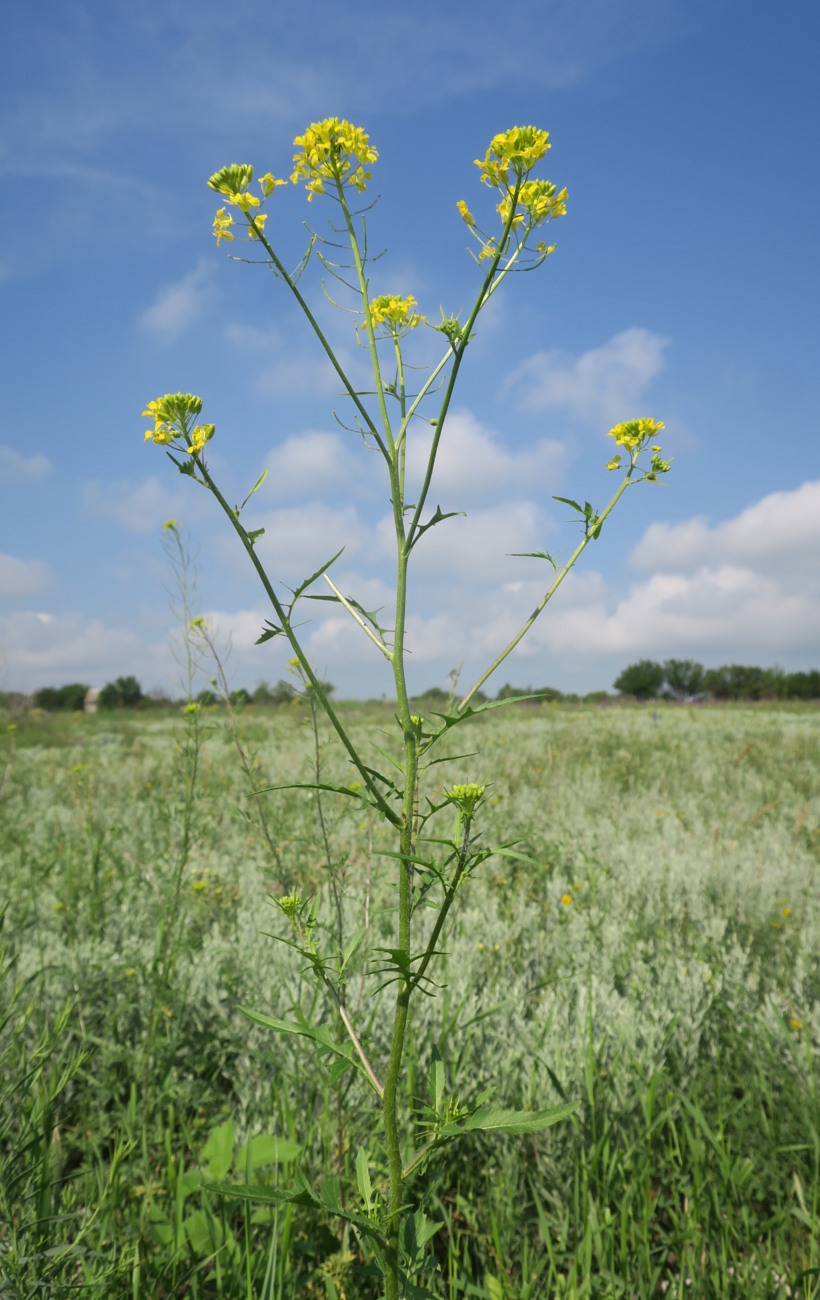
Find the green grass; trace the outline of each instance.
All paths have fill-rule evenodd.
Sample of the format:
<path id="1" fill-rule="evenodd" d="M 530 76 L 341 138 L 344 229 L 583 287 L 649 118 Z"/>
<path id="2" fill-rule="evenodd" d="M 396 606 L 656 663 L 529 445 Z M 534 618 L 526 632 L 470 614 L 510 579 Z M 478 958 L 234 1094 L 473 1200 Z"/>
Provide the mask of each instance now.
<path id="1" fill-rule="evenodd" d="M 536 1108 L 581 1098 L 575 1120 L 529 1138 L 465 1140 L 424 1173 L 429 1213 L 445 1226 L 434 1236 L 426 1287 L 441 1298 L 591 1297 L 820 1298 L 820 1114 L 816 1057 L 820 1046 L 820 728 L 813 708 L 519 707 L 481 719 L 451 752 L 473 749 L 481 756 L 443 765 L 439 780 L 486 781 L 492 788 L 483 827 L 487 839 L 516 837 L 533 861 L 491 860 L 463 891 L 435 998 L 424 999 L 411 1030 L 407 1107 L 421 1103 L 433 1053 L 441 1053 L 450 1089 L 466 1102 L 491 1085 L 500 1104 Z M 282 915 L 266 901 L 270 893 L 324 891 L 327 871 L 314 798 L 291 789 L 262 797 L 271 852 L 222 712 L 207 717 L 196 783 L 190 844 L 183 837 L 189 757 L 181 719 L 151 715 L 27 716 L 0 737 L 0 908 L 0 1298 L 71 1295 L 75 1287 L 94 1297 L 377 1297 L 355 1242 L 309 1210 L 250 1208 L 205 1191 L 208 1178 L 241 1180 L 251 1162 L 270 1184 L 335 1170 L 353 1204 L 356 1150 L 368 1144 L 373 1117 L 357 1081 L 331 1085 L 307 1043 L 269 1034 L 237 1013 L 240 1003 L 277 1018 L 320 1006 L 297 954 L 265 933 L 284 935 Z M 366 915 L 374 945 L 390 941 L 383 903 L 392 868 L 380 826 L 325 800 L 332 862 L 348 879 L 343 923 L 350 935 Z M 298 707 L 240 715 L 259 785 L 311 778 L 311 729 Z M 358 974 L 347 989 L 352 1012 L 380 1054 L 389 1019 L 368 978 Z M 360 744 L 389 745 L 391 709 L 375 705 L 349 711 Z M 329 779 L 351 780 L 343 758 L 328 742 L 321 759 Z"/>

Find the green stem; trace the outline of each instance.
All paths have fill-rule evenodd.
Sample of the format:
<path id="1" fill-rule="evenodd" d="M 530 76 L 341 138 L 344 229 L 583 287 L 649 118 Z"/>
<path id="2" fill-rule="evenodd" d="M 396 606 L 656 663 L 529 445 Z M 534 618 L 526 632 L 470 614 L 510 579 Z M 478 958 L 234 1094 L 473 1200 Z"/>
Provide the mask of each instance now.
<path id="1" fill-rule="evenodd" d="M 346 394 L 352 400 L 383 455 L 388 456 L 388 449 L 368 411 L 345 372 L 306 301 L 300 292 L 297 285 L 266 238 L 263 231 L 256 223 L 250 214 L 246 214 L 248 222 L 267 252 L 272 264 L 295 298 L 318 339 L 325 353 L 344 386 Z"/>
<path id="2" fill-rule="evenodd" d="M 216 498 L 241 541 L 254 567 L 306 678 L 310 683 L 328 718 L 372 797 L 385 817 L 395 826 L 402 825 L 402 820 L 390 806 L 376 785 L 369 770 L 355 748 L 304 652 L 300 643 L 292 629 L 288 616 L 267 575 L 244 528 L 213 480 L 200 454 L 196 452 L 194 459 L 206 485 Z"/>
<path id="3" fill-rule="evenodd" d="M 626 489 L 632 483 L 631 476 L 636 464 L 635 458 L 620 486 L 596 522 L 594 530 L 588 530 L 562 569 L 556 575 L 554 580 L 538 604 L 518 632 L 461 700 L 458 706 L 458 712 L 463 711 L 481 687 L 511 653 L 531 628 L 593 537 L 598 535 L 601 526 L 611 512 Z"/>

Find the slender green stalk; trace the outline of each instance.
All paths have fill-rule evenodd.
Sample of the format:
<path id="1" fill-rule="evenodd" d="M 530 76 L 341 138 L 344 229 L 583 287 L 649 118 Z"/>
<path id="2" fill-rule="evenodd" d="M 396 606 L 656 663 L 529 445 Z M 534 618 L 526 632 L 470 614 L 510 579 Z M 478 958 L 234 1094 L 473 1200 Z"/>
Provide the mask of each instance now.
<path id="1" fill-rule="evenodd" d="M 400 819 L 384 798 L 375 783 L 370 771 L 354 746 L 348 732 L 342 723 L 292 628 L 288 616 L 255 551 L 254 546 L 246 531 L 213 480 L 201 455 L 195 452 L 194 461 L 204 481 L 219 503 L 241 541 L 253 565 L 305 676 L 319 699 L 322 707 L 368 790 L 385 817 L 393 824 L 400 824 Z"/>
<path id="2" fill-rule="evenodd" d="M 513 638 L 471 687 L 461 700 L 458 706 L 459 712 L 463 711 L 482 686 L 512 652 L 528 632 L 577 561 L 591 540 L 596 537 L 601 525 L 611 512 L 627 488 L 637 482 L 630 477 L 634 468 L 634 463 L 606 507 L 598 518 L 595 528 L 587 531 L 566 563 L 557 574 L 536 607 Z"/>

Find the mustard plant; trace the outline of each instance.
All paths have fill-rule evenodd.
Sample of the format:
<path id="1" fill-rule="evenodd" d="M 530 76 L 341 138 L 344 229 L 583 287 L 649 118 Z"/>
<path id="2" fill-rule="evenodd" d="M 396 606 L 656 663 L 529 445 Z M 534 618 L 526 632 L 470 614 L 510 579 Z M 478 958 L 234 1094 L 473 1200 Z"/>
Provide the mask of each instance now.
<path id="1" fill-rule="evenodd" d="M 406 678 L 406 618 L 411 558 L 428 533 L 456 514 L 429 502 L 454 390 L 479 318 L 512 272 L 542 268 L 554 251 L 544 232 L 566 213 L 567 191 L 534 174 L 550 148 L 548 132 L 528 125 L 497 134 L 476 166 L 495 203 L 486 221 L 461 200 L 455 206 L 468 231 L 478 284 L 470 311 L 429 322 L 412 293 L 373 293 L 369 266 L 366 194 L 378 156 L 365 131 L 341 119 L 318 121 L 296 138 L 290 182 L 305 185 L 308 201 L 330 201 L 336 214 L 328 239 L 313 231 L 297 269 L 289 271 L 267 232 L 268 203 L 288 181 L 266 171 L 255 184 L 252 165 L 223 166 L 207 183 L 221 200 L 212 227 L 218 245 L 244 238 L 301 310 L 319 348 L 333 368 L 350 407 L 344 425 L 380 458 L 389 487 L 395 546 L 394 609 L 388 625 L 337 586 L 331 572 L 340 551 L 286 594 L 274 585 L 255 547 L 263 529 L 245 526 L 245 511 L 266 476 L 262 474 L 240 505 L 232 507 L 213 477 L 205 456 L 216 427 L 201 420 L 203 400 L 190 393 L 168 393 L 148 403 L 146 440 L 163 447 L 178 470 L 206 488 L 220 505 L 257 575 L 272 610 L 258 643 L 284 637 L 303 683 L 345 750 L 355 777 L 348 785 L 314 782 L 322 791 L 357 803 L 393 830 L 395 887 L 390 946 L 361 953 L 370 941 L 364 928 L 351 937 L 322 922 L 319 901 L 295 893 L 275 899 L 288 927 L 286 942 L 298 950 L 335 1007 L 344 1038 L 305 1018 L 286 1023 L 248 1009 L 245 1013 L 256 1023 L 310 1040 L 329 1067 L 332 1082 L 358 1071 L 371 1097 L 382 1149 L 359 1150 L 355 1162 L 358 1199 L 351 1199 L 334 1176 L 317 1187 L 298 1179 L 290 1188 L 230 1187 L 230 1193 L 262 1201 L 320 1207 L 344 1221 L 382 1277 L 385 1300 L 432 1294 L 416 1284 L 429 1240 L 441 1226 L 426 1216 L 418 1177 L 439 1150 L 475 1131 L 531 1134 L 571 1115 L 574 1103 L 536 1111 L 510 1111 L 485 1094 L 464 1099 L 448 1091 L 441 1059 L 430 1061 L 429 1099 L 419 1105 L 415 1121 L 400 1106 L 411 1006 L 421 993 L 435 993 L 434 973 L 452 908 L 463 885 L 492 855 L 521 856 L 512 841 L 485 844 L 480 829 L 487 787 L 472 779 L 445 787 L 437 777 L 437 746 L 456 727 L 497 704 L 480 702 L 479 690 L 522 640 L 629 487 L 657 479 L 670 468 L 656 437 L 664 425 L 650 418 L 631 419 L 609 430 L 617 448 L 607 466 L 620 480 L 604 508 L 557 496 L 578 515 L 582 537 L 563 563 L 545 551 L 531 555 L 549 566 L 544 593 L 533 611 L 456 703 L 426 717 L 412 712 Z M 361 751 L 308 657 L 301 628 L 302 601 L 317 598 L 317 584 L 324 583 L 322 598 L 340 604 L 393 673 L 399 753 L 379 768 Z M 357 337 L 368 353 L 372 378 L 366 391 L 355 386 L 299 286 L 312 257 L 354 295 Z M 391 1023 L 382 1060 L 372 1026 L 355 1026 L 344 994 L 353 969 L 364 970 L 375 995 L 392 999 Z M 420 380 L 407 355 L 421 328 L 440 335 L 441 355 Z M 407 485 L 408 445 L 426 435 L 430 446 L 419 487 Z"/>

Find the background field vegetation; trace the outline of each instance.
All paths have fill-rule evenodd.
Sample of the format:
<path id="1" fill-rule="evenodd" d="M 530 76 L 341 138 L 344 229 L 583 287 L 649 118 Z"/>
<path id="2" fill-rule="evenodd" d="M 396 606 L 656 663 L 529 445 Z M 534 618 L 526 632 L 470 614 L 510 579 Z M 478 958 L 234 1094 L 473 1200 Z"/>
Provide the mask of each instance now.
<path id="1" fill-rule="evenodd" d="M 820 728 L 812 705 L 579 707 L 555 703 L 515 707 L 478 719 L 466 741 L 481 756 L 442 763 L 440 781 L 487 781 L 486 838 L 516 839 L 531 861 L 491 860 L 463 891 L 441 986 L 415 1013 L 407 1104 L 422 1121 L 431 1061 L 442 1059 L 449 1086 L 469 1100 L 490 1086 L 501 1105 L 536 1108 L 580 1098 L 576 1119 L 530 1138 L 462 1142 L 427 1172 L 428 1213 L 445 1227 L 433 1238 L 426 1287 L 437 1297 L 820 1297 L 820 1117 L 816 1071 L 820 1032 Z M 328 877 L 345 875 L 344 932 L 368 922 L 372 946 L 390 943 L 379 902 L 392 869 L 380 828 L 335 801 L 290 790 L 255 796 L 250 787 L 313 779 L 317 759 L 308 709 L 297 703 L 201 713 L 196 736 L 180 714 L 29 714 L 4 721 L 0 784 L 3 924 L 0 947 L 0 1298 L 69 1294 L 76 1286 L 97 1297 L 372 1297 L 379 1294 L 352 1235 L 336 1237 L 310 1209 L 245 1209 L 202 1188 L 209 1178 L 285 1183 L 299 1166 L 310 1179 L 334 1169 L 353 1205 L 356 1149 L 366 1146 L 373 1112 L 349 1075 L 335 1082 L 310 1042 L 270 1034 L 238 1013 L 238 1004 L 291 1020 L 318 996 L 296 952 L 268 935 L 285 936 L 284 920 L 267 896 L 313 890 L 329 908 Z M 348 983 L 348 1003 L 378 1046 L 389 1025 L 372 971 L 358 970 Z M 390 745 L 390 706 L 342 706 L 362 747 Z M 336 748 L 320 739 L 318 758 L 327 780 L 353 780 Z"/>

